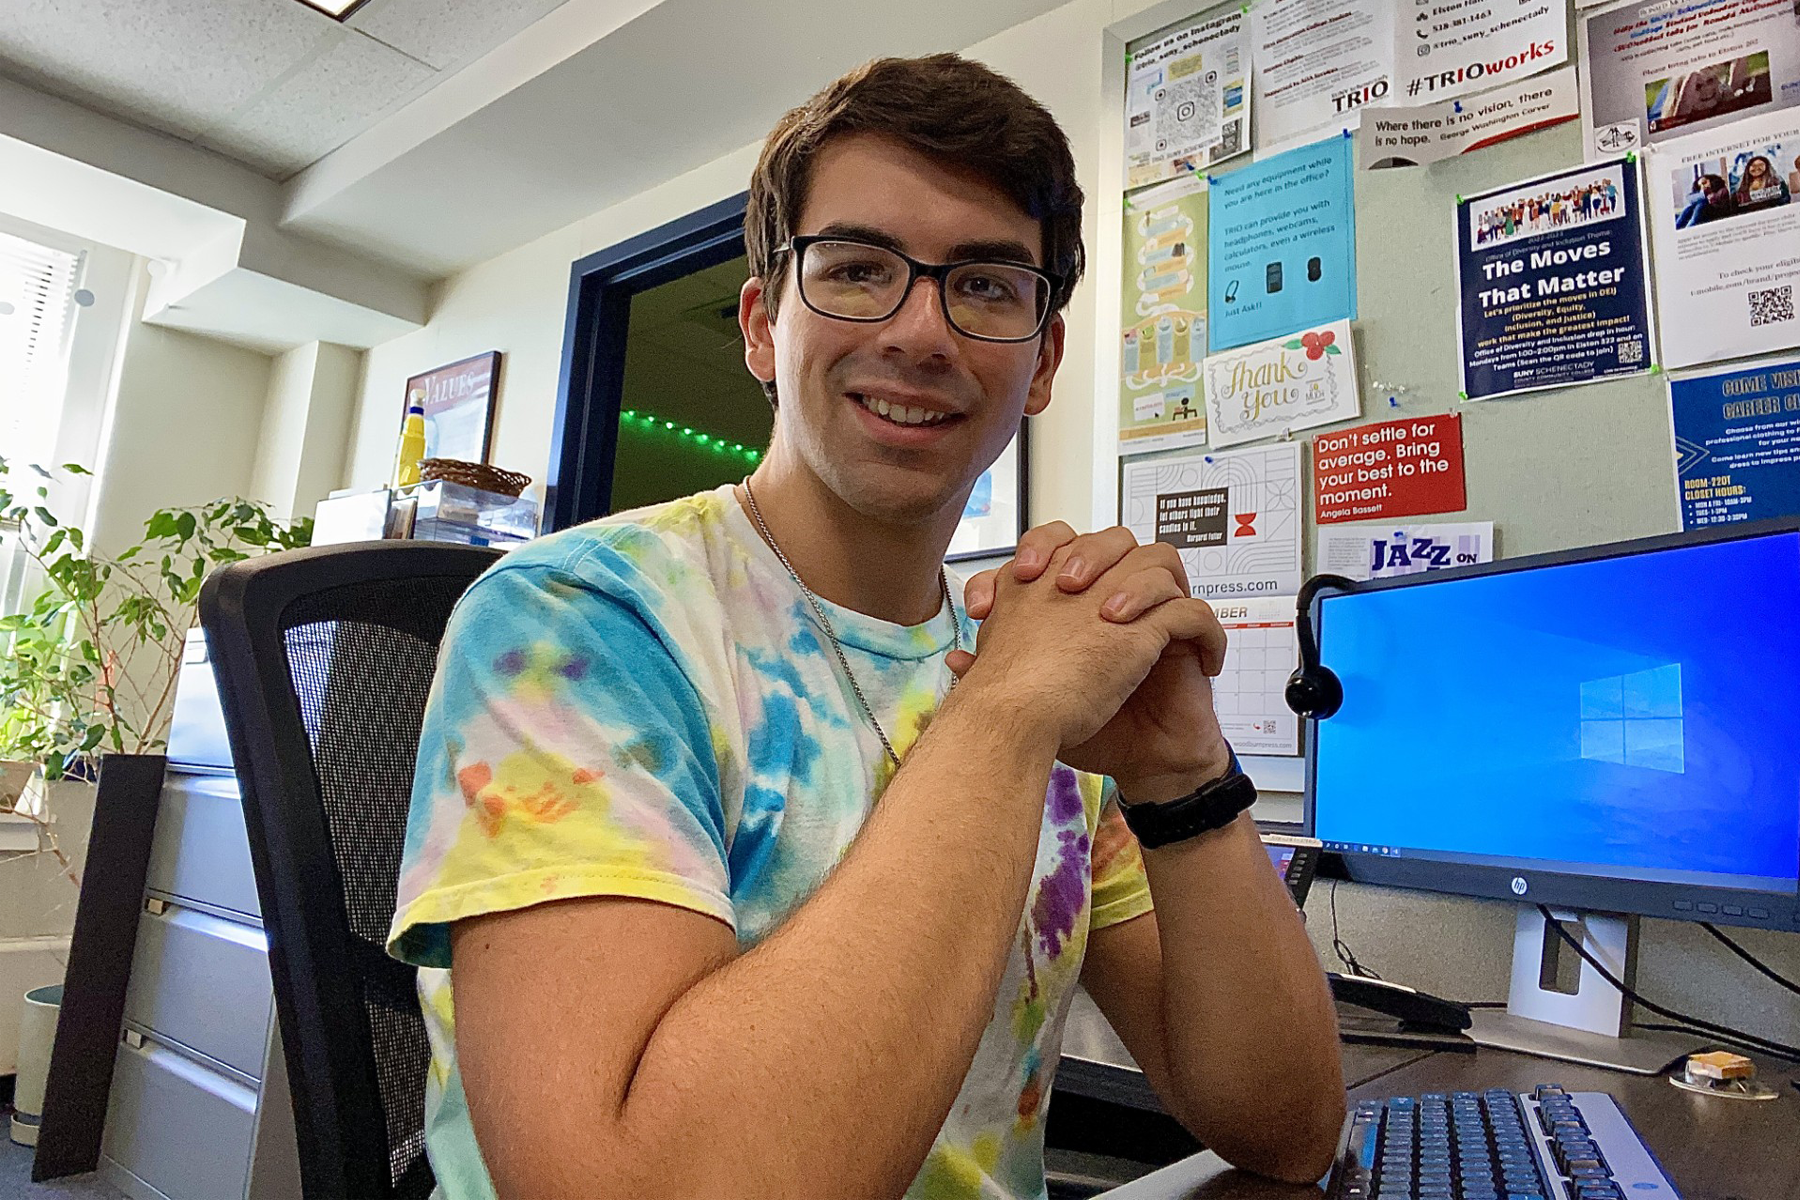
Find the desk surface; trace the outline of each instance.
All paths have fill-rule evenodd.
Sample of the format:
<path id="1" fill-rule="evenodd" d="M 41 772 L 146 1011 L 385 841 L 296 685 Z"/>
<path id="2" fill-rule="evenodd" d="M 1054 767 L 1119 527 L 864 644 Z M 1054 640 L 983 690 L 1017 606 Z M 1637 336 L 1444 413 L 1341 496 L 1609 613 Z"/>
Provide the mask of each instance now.
<path id="1" fill-rule="evenodd" d="M 1790 1084 L 1800 1073 L 1761 1059 L 1761 1079 L 1783 1092 L 1775 1102 L 1754 1103 L 1702 1096 L 1674 1088 L 1665 1078 L 1634 1076 L 1486 1049 L 1472 1055 L 1443 1053 L 1426 1054 L 1350 1089 L 1351 1103 L 1364 1098 L 1432 1091 L 1476 1090 L 1497 1085 L 1521 1092 L 1540 1082 L 1555 1082 L 1576 1091 L 1610 1091 L 1686 1200 L 1800 1200 L 1800 1093 Z M 1302 1200 L 1321 1196 L 1317 1188 L 1273 1183 L 1230 1168 L 1211 1153 L 1202 1153 L 1106 1193 L 1106 1200 Z M 1352 1065 L 1364 1063 L 1361 1047 L 1346 1047 L 1346 1076 L 1355 1077 Z"/>

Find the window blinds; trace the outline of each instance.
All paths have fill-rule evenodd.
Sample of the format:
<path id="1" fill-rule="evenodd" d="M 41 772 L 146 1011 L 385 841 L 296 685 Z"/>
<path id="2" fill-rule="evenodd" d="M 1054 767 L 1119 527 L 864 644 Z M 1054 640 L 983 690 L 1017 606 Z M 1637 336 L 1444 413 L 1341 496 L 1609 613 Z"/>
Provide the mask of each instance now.
<path id="1" fill-rule="evenodd" d="M 67 378 L 67 349 L 74 304 L 73 295 L 85 256 L 0 232 L 0 455 L 36 462 L 53 452 Z"/>

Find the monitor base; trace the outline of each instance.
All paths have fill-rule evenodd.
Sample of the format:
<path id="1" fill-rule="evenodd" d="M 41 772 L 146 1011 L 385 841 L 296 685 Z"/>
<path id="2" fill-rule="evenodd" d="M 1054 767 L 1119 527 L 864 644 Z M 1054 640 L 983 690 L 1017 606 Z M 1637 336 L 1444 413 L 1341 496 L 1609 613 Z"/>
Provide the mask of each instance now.
<path id="1" fill-rule="evenodd" d="M 1642 1075 L 1659 1075 L 1687 1055 L 1705 1049 L 1708 1044 L 1698 1035 L 1691 1037 L 1670 1034 L 1635 1032 L 1617 1038 L 1517 1016 L 1503 1010 L 1477 1010 L 1472 1013 L 1473 1023 L 1466 1035 L 1478 1045 L 1562 1061 Z"/>

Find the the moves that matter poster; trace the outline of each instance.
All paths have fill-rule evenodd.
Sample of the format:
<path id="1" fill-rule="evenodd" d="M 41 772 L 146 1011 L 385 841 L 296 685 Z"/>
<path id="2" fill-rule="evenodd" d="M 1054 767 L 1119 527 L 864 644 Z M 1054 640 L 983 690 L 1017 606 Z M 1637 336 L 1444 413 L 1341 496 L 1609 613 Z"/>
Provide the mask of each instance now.
<path id="1" fill-rule="evenodd" d="M 1575 167 L 1495 190 L 1459 199 L 1455 209 L 1456 258 L 1460 309 L 1458 325 L 1462 390 L 1469 400 L 1641 373 L 1651 368 L 1652 336 L 1638 177 L 1634 162 L 1623 158 Z"/>
<path id="2" fill-rule="evenodd" d="M 1337 135 L 1215 178 L 1212 185 L 1208 252 L 1209 350 L 1214 353 L 1356 316 L 1355 245 L 1350 139 Z"/>
<path id="3" fill-rule="evenodd" d="M 1121 463 L 1120 520 L 1143 543 L 1162 541 L 1180 552 L 1193 596 L 1210 600 L 1296 594 L 1301 582 L 1302 487 L 1299 443 L 1290 442 L 1242 450 L 1207 453 L 1195 451 L 1160 458 L 1126 461 Z"/>
<path id="4" fill-rule="evenodd" d="M 1249 149 L 1250 115 L 1250 59 L 1246 28 L 1248 21 L 1236 4 L 1200 15 L 1128 46 L 1125 148 L 1127 189 L 1144 186 L 1217 163 Z"/>
<path id="5" fill-rule="evenodd" d="M 1670 399 L 1683 529 L 1800 515 L 1800 357 L 1785 357 L 1732 369 L 1671 377 Z"/>
<path id="6" fill-rule="evenodd" d="M 1663 331 L 1663 365 L 1680 367 L 1727 358 L 1782 352 L 1800 343 L 1795 294 L 1800 285 L 1800 203 L 1794 190 L 1800 182 L 1800 107 L 1761 116 L 1652 146 L 1645 156 L 1657 267 L 1657 296 Z"/>
<path id="7" fill-rule="evenodd" d="M 1741 118 L 1800 106 L 1800 12 L 1790 0 L 1633 0 L 1580 17 L 1584 122 L 1589 154 L 1614 154 L 1716 127 Z"/>
<path id="8" fill-rule="evenodd" d="M 1202 387 L 1202 367 L 1207 345 L 1206 257 L 1207 203 L 1205 179 L 1191 176 L 1131 195 L 1124 210 L 1120 380 L 1118 393 L 1119 453 L 1130 454 L 1202 444 L 1208 435 Z"/>

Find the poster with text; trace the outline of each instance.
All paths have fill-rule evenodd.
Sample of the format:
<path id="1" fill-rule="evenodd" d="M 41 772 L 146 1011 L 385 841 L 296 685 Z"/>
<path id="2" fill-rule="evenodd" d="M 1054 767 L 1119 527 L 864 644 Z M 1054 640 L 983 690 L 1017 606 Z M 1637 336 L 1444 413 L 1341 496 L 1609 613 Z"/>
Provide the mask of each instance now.
<path id="1" fill-rule="evenodd" d="M 1791 0 L 1635 0 L 1582 16 L 1579 22 L 1585 134 L 1590 155 L 1612 154 L 1711 129 L 1737 119 L 1800 106 L 1800 12 Z M 1786 163 L 1782 170 L 1800 172 L 1800 163 Z M 1800 175 L 1789 187 L 1800 190 Z"/>
<path id="2" fill-rule="evenodd" d="M 1355 127 L 1362 104 L 1384 102 L 1392 92 L 1395 46 L 1395 5 L 1389 0 L 1263 0 L 1251 7 L 1255 102 L 1257 110 L 1256 141 L 1259 151 L 1274 152 L 1324 133 Z"/>
<path id="3" fill-rule="evenodd" d="M 1381 579 L 1491 562 L 1494 555 L 1494 526 L 1492 521 L 1320 529 L 1315 570 L 1359 580 Z"/>
<path id="4" fill-rule="evenodd" d="M 1521 79 L 1564 63 L 1568 58 L 1568 0 L 1418 0 L 1401 15 L 1394 87 L 1396 96 L 1407 104 L 1459 98 L 1487 88 Z"/>
<path id="5" fill-rule="evenodd" d="M 1300 753 L 1300 719 L 1285 702 L 1286 683 L 1298 664 L 1295 598 L 1291 596 L 1248 598 L 1215 603 L 1215 614 L 1228 642 L 1223 669 L 1211 682 L 1215 712 L 1223 735 L 1238 755 L 1296 755 Z"/>
<path id="6" fill-rule="evenodd" d="M 1645 156 L 1657 266 L 1657 302 L 1663 328 L 1662 365 L 1681 366 L 1787 350 L 1800 343 L 1800 321 L 1796 320 L 1795 291 L 1800 282 L 1800 203 L 1779 165 L 1800 156 L 1800 108 L 1732 123 L 1719 129 L 1652 145 Z"/>
<path id="7" fill-rule="evenodd" d="M 1620 159 L 1579 166 L 1493 191 L 1462 198 L 1455 208 L 1456 259 L 1460 308 L 1458 328 L 1462 389 L 1469 400 L 1637 374 L 1650 370 L 1652 340 L 1638 175 L 1633 163 Z"/>
<path id="8" fill-rule="evenodd" d="M 1317 524 L 1324 524 L 1464 511 L 1466 503 L 1461 414 L 1443 414 L 1364 425 L 1338 433 L 1316 435 L 1312 442 L 1312 461 Z"/>
<path id="9" fill-rule="evenodd" d="M 1800 515 L 1800 357 L 1785 357 L 1735 369 L 1671 377 L 1670 400 L 1683 529 Z"/>
<path id="10" fill-rule="evenodd" d="M 1193 596 L 1210 600 L 1297 594 L 1301 580 L 1302 485 L 1299 442 L 1213 453 L 1194 451 L 1154 459 L 1121 461 L 1120 520 L 1143 544 L 1158 540 L 1176 548 L 1184 564 Z"/>
<path id="11" fill-rule="evenodd" d="M 1203 444 L 1208 436 L 1205 407 L 1201 392 L 1207 333 L 1204 247 L 1207 239 L 1206 180 L 1191 175 L 1129 196 L 1124 212 L 1120 387 L 1118 395 L 1119 453 L 1131 454 Z"/>
<path id="12" fill-rule="evenodd" d="M 1365 110 L 1359 134 L 1364 169 L 1419 166 L 1483 149 L 1508 139 L 1574 119 L 1578 114 L 1578 93 L 1574 67 L 1567 67 L 1464 100 L 1414 107 L 1371 107 Z"/>
<path id="13" fill-rule="evenodd" d="M 1350 323 L 1346 320 L 1210 356 L 1205 362 L 1205 387 L 1210 444 L 1223 447 L 1356 418 L 1360 413 L 1358 375 Z"/>
<path id="14" fill-rule="evenodd" d="M 1209 350 L 1214 353 L 1356 316 L 1355 241 L 1350 140 L 1340 134 L 1215 178 L 1211 187 L 1211 216 L 1208 234 L 1208 288 Z"/>
<path id="15" fill-rule="evenodd" d="M 1138 188 L 1220 162 L 1250 148 L 1250 59 L 1244 14 L 1235 3 L 1133 43 L 1128 49 L 1125 149 L 1127 189 Z"/>

